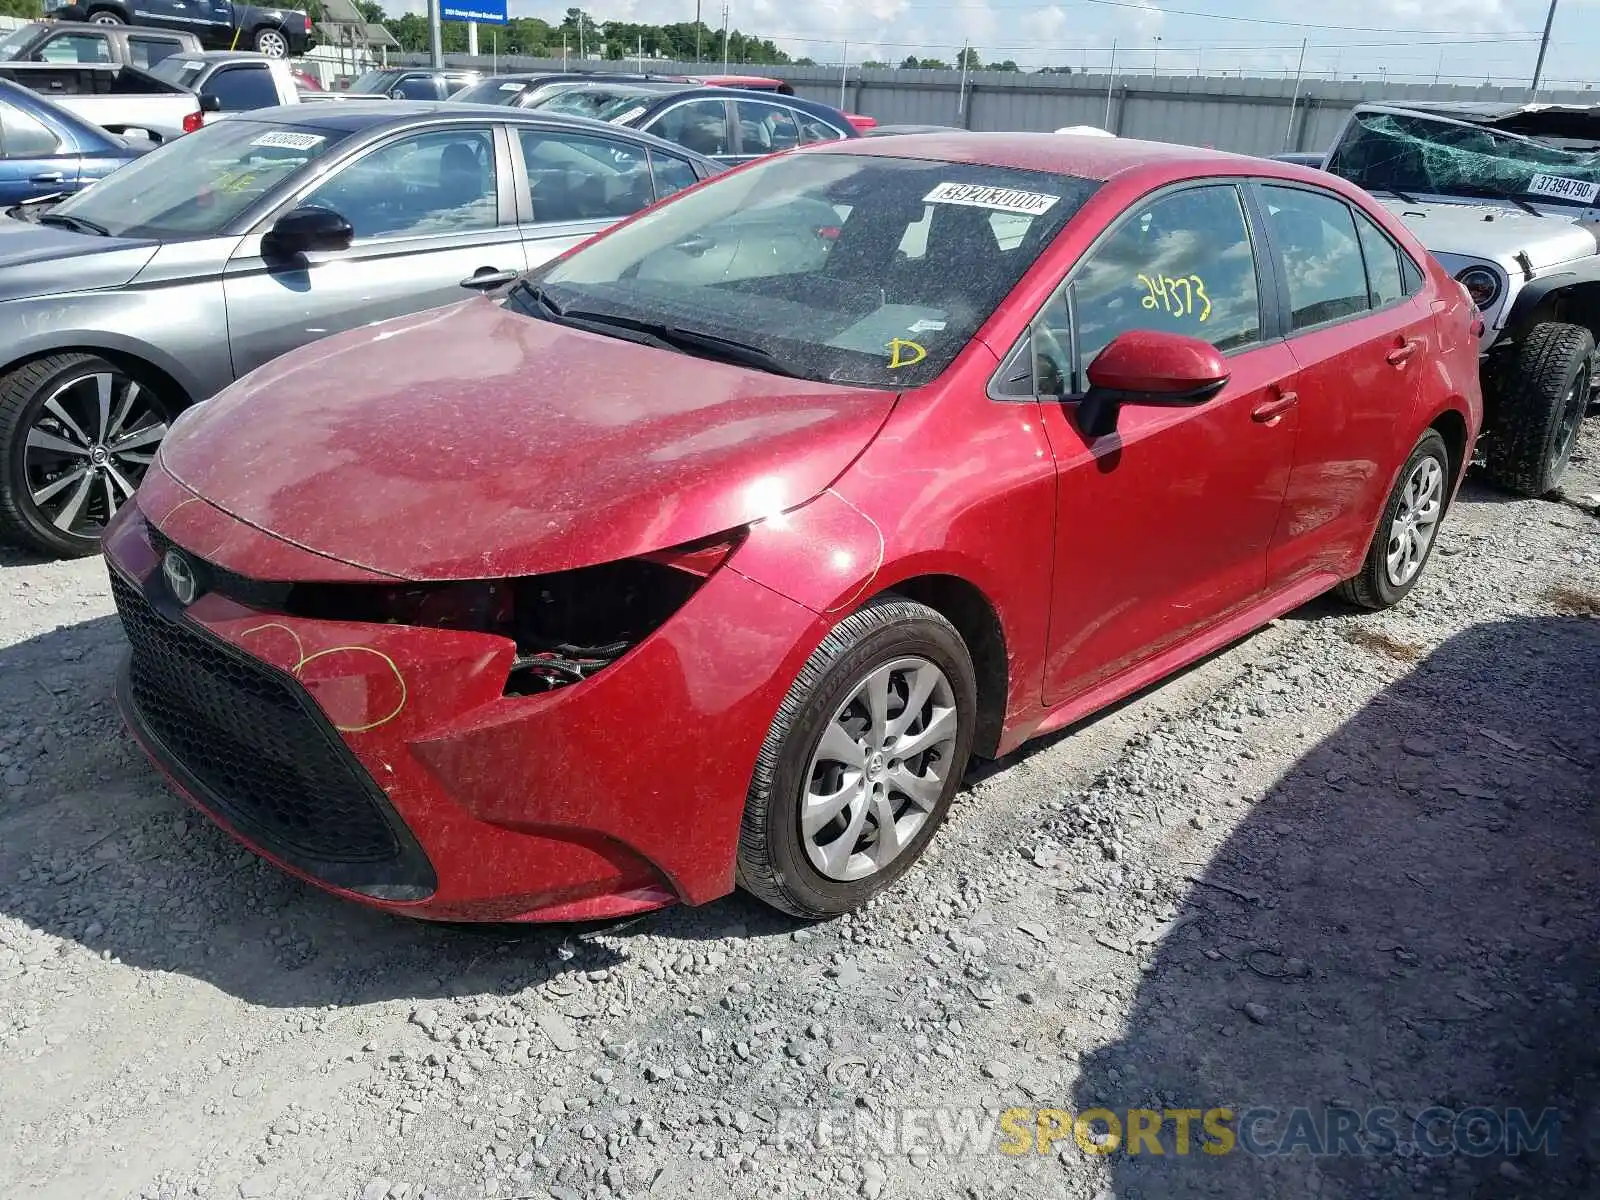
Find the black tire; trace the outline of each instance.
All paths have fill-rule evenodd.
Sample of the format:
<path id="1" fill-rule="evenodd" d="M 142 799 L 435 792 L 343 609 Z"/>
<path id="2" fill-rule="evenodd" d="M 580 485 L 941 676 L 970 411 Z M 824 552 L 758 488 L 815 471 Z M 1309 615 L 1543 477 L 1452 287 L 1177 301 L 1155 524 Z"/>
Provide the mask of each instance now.
<path id="1" fill-rule="evenodd" d="M 126 369 L 90 353 L 66 353 L 33 360 L 0 377 L 0 539 L 53 557 L 82 557 L 99 552 L 99 530 L 81 534 L 57 528 L 34 500 L 27 472 L 27 440 L 29 432 L 39 421 L 46 402 L 64 386 L 75 380 L 106 373 L 125 383 L 131 379 Z M 163 421 L 170 421 L 177 411 L 170 398 L 163 398 L 137 379 L 142 405 L 148 404 Z M 113 460 L 129 483 L 136 486 L 143 473 Z M 103 494 L 89 498 L 90 506 L 104 506 Z M 138 446 L 141 456 L 154 451 L 154 444 Z M 119 507 L 126 499 L 118 494 Z"/>
<path id="2" fill-rule="evenodd" d="M 1517 349 L 1514 360 L 1508 365 L 1497 401 L 1494 427 L 1486 451 L 1486 472 L 1491 481 L 1506 490 L 1538 498 L 1556 489 L 1567 467 L 1589 399 L 1591 362 L 1596 346 L 1590 330 L 1574 325 L 1552 322 L 1535 325 Z"/>
<path id="3" fill-rule="evenodd" d="M 1437 542 L 1437 535 L 1454 483 L 1447 446 L 1438 431 L 1429 429 L 1420 439 L 1399 475 L 1398 479 L 1386 502 L 1360 573 L 1340 585 L 1337 593 L 1345 600 L 1361 608 L 1379 610 L 1395 606 L 1410 593 L 1420 579 Z M 1398 585 L 1390 578 L 1388 564 L 1391 531 L 1397 514 L 1404 501 L 1405 490 L 1422 461 L 1432 458 L 1442 473 L 1443 487 L 1439 517 L 1432 529 L 1427 545 L 1415 572 L 1406 582 Z"/>
<path id="4" fill-rule="evenodd" d="M 737 883 L 758 899 L 788 914 L 810 919 L 833 917 L 856 908 L 891 885 L 918 859 L 944 819 L 964 773 L 970 754 L 977 712 L 975 675 L 969 651 L 955 628 L 934 609 L 889 594 L 844 619 L 813 653 L 784 699 L 758 757 L 742 823 L 737 860 Z M 819 872 L 807 856 L 800 825 L 800 808 L 809 765 L 827 725 L 856 688 L 874 669 L 906 656 L 922 657 L 939 668 L 950 684 L 958 723 L 957 735 L 940 794 L 920 829 L 894 860 L 862 880 L 834 880 Z"/>
<path id="5" fill-rule="evenodd" d="M 288 36 L 278 28 L 269 26 L 257 29 L 253 36 L 254 49 L 270 57 L 287 59 L 290 55 Z"/>
<path id="6" fill-rule="evenodd" d="M 108 8 L 91 8 L 88 12 L 88 20 L 92 23 L 108 25 L 124 25 L 128 23 L 126 16 L 117 10 Z"/>

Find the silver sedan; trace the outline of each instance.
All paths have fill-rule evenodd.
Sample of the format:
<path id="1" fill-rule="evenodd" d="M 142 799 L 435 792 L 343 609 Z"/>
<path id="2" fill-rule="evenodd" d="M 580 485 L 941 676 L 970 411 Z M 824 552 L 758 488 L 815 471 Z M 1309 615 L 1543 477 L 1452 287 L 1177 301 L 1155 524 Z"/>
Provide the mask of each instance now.
<path id="1" fill-rule="evenodd" d="M 600 123 L 492 107 L 431 103 L 321 104 L 243 113 L 185 136 L 55 206 L 19 207 L 0 218 L 0 538 L 56 556 L 93 553 L 105 524 L 137 486 L 170 420 L 184 409 L 281 354 L 332 333 L 451 302 L 467 288 L 495 289 L 613 223 L 719 170 L 715 163 L 649 135 Z"/>

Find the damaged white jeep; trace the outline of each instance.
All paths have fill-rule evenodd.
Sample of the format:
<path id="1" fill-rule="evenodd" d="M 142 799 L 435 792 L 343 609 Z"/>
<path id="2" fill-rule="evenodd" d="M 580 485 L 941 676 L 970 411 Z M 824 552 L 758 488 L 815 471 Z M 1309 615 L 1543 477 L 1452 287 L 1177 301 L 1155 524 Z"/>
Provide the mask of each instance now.
<path id="1" fill-rule="evenodd" d="M 1436 258 L 1465 286 L 1483 316 L 1483 379 L 1486 410 L 1482 449 L 1489 478 L 1505 488 L 1527 495 L 1544 495 L 1557 487 L 1570 461 L 1581 425 L 1600 382 L 1600 106 L 1417 103 L 1405 106 L 1369 105 L 1356 108 L 1333 148 L 1325 168 L 1365 188 L 1399 215 Z"/>

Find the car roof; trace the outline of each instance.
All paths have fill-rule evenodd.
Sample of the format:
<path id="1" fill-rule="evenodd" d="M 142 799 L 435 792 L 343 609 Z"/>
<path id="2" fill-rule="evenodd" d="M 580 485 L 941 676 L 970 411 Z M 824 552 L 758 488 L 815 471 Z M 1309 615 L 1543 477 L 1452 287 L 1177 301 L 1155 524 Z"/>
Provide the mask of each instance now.
<path id="1" fill-rule="evenodd" d="M 826 152 L 866 154 L 887 157 L 914 157 L 919 159 L 1047 172 L 1103 181 L 1134 170 L 1155 167 L 1179 172 L 1184 168 L 1200 168 L 1211 174 L 1224 173 L 1230 168 L 1248 176 L 1266 174 L 1304 179 L 1304 169 L 1240 155 L 1168 143 L 1044 133 L 1002 133 L 953 131 L 867 137 L 826 144 Z"/>
<path id="2" fill-rule="evenodd" d="M 396 100 L 369 103 L 318 97 L 295 104 L 230 113 L 227 123 L 248 122 L 288 125 L 306 129 L 325 129 L 348 133 L 367 133 L 443 117 L 455 121 L 474 118 L 503 123 L 544 127 L 565 127 L 650 144 L 712 166 L 718 165 L 697 153 L 643 131 L 585 117 L 494 105 L 445 101 L 414 101 Z"/>
<path id="3" fill-rule="evenodd" d="M 1364 113 L 1412 113 L 1449 119 L 1534 137 L 1541 136 L 1591 140 L 1600 139 L 1600 105 L 1487 102 L 1400 101 L 1360 105 L 1357 111 Z"/>
<path id="4" fill-rule="evenodd" d="M 212 62 L 227 61 L 276 61 L 259 52 L 244 50 L 202 50 L 193 52 L 181 52 L 168 56 L 174 59 L 185 62 L 194 61 Z"/>

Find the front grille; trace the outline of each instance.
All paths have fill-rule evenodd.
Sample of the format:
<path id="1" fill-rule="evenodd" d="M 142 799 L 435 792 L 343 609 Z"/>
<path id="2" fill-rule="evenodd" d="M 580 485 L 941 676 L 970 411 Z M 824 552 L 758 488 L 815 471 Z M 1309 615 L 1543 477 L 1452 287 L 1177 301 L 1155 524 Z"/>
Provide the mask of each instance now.
<path id="1" fill-rule="evenodd" d="M 432 871 L 413 839 L 368 776 L 300 686 L 285 675 L 156 607 L 133 584 L 111 571 L 112 593 L 133 652 L 124 681 L 131 715 L 153 742 L 159 758 L 201 802 L 214 809 L 234 828 L 272 854 L 335 885 L 399 899 L 432 893 Z"/>

